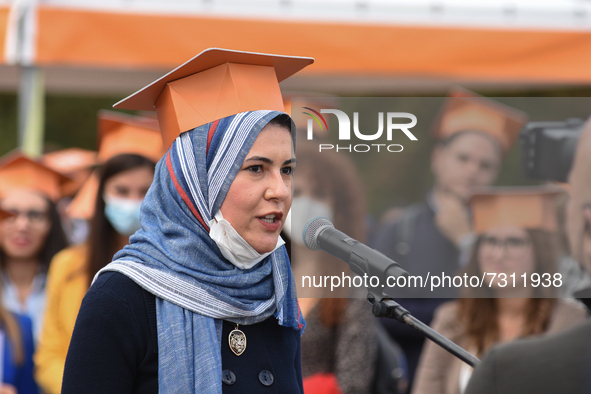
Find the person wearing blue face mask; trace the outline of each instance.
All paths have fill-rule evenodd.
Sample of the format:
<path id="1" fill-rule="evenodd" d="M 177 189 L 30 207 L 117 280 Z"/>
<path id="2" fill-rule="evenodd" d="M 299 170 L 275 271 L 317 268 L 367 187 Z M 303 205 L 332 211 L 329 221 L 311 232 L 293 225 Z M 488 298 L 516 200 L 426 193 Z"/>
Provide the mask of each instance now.
<path id="1" fill-rule="evenodd" d="M 118 233 L 123 236 L 130 236 L 141 227 L 139 219 L 140 213 L 140 209 L 143 198 L 138 200 L 125 198 L 113 197 L 106 195 L 104 197 L 105 203 L 105 217 L 117 232 Z"/>
<path id="2" fill-rule="evenodd" d="M 129 236 L 139 229 L 139 209 L 153 179 L 155 163 L 150 159 L 136 154 L 119 154 L 110 159 L 98 169 L 98 190 L 94 205 L 94 216 L 91 221 L 88 242 L 65 249 L 53 259 L 51 269 L 48 276 L 47 305 L 43 330 L 35 356 L 36 378 L 46 394 L 60 393 L 63 370 L 68 347 L 81 302 L 95 274 L 112 260 L 113 255 L 129 242 Z"/>

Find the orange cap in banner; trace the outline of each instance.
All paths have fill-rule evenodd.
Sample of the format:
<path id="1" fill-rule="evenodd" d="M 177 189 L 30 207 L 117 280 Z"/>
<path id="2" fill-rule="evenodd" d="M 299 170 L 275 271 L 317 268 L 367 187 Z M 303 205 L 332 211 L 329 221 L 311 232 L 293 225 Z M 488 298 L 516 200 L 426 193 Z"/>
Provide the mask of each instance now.
<path id="1" fill-rule="evenodd" d="M 314 62 L 314 58 L 276 55 L 211 48 L 204 51 L 154 82 L 114 105 L 115 108 L 154 111 L 156 110 L 164 144 L 166 148 L 183 132 L 228 116 L 247 111 L 262 110 L 270 110 L 285 111 L 278 83 Z"/>
<path id="2" fill-rule="evenodd" d="M 164 154 L 165 150 L 163 146 L 159 131 L 158 123 L 156 119 L 129 115 L 111 111 L 100 111 L 98 117 L 98 143 L 99 147 L 98 154 L 98 162 L 103 163 L 111 158 L 120 154 L 137 154 L 148 158 L 157 163 Z"/>
<path id="3" fill-rule="evenodd" d="M 489 135 L 499 142 L 501 148 L 505 153 L 510 150 L 518 136 L 520 131 L 528 120 L 527 115 L 523 112 L 481 96 L 462 88 L 456 87 L 449 94 L 433 126 L 433 134 L 436 139 L 442 140 L 461 132 L 470 131 L 481 132 Z"/>
<path id="4" fill-rule="evenodd" d="M 34 160 L 29 158 L 19 151 L 16 151 L 4 157 L 0 162 L 0 198 L 13 189 L 28 189 L 37 191 L 42 193 L 54 201 L 59 200 L 63 195 L 63 190 L 64 186 L 72 182 L 70 178 Z"/>
<path id="5" fill-rule="evenodd" d="M 509 225 L 532 229 L 541 229 L 554 232 L 557 228 L 557 197 L 565 192 L 557 185 L 545 185 L 543 186 L 519 187 L 494 187 L 480 188 L 471 198 L 469 203 L 472 210 L 474 228 L 477 233 L 481 233 L 494 226 Z"/>

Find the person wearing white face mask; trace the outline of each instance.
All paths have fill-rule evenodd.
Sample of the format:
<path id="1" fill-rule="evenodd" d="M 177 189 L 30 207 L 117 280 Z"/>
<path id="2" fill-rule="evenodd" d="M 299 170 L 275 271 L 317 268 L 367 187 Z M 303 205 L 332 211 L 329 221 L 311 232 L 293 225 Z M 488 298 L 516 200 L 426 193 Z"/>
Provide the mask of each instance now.
<path id="1" fill-rule="evenodd" d="M 47 295 L 48 300 L 42 336 L 35 354 L 36 378 L 46 394 L 60 393 L 63 370 L 68 347 L 80 305 L 94 275 L 112 260 L 113 255 L 128 243 L 129 236 L 139 229 L 139 209 L 153 178 L 155 164 L 151 159 L 135 154 L 122 154 L 111 158 L 99 168 L 99 181 L 94 210 L 95 214 L 91 221 L 89 240 L 85 243 L 65 249 L 54 258 L 49 275 Z"/>
<path id="2" fill-rule="evenodd" d="M 363 291 L 358 293 L 344 284 L 336 287 L 298 287 L 299 302 L 307 325 L 306 335 L 302 336 L 302 367 L 304 391 L 310 394 L 327 392 L 349 394 L 371 392 L 378 346 L 373 324 L 374 320 Z M 364 198 L 360 180 L 352 162 L 342 155 L 335 152 L 318 153 L 316 148 L 305 141 L 298 141 L 298 170 L 294 180 L 294 197 L 292 202 L 290 226 L 286 225 L 285 230 L 291 238 L 292 251 L 291 262 L 297 286 L 303 286 L 303 276 L 330 277 L 354 276 L 345 262 L 325 253 L 312 251 L 304 245 L 302 236 L 306 222 L 316 217 L 326 217 L 334 223 L 336 228 L 363 242 L 366 235 Z"/>
<path id="3" fill-rule="evenodd" d="M 314 59 L 209 49 L 118 104 L 116 108 L 156 110 L 164 143 L 168 150 L 157 164 L 153 183 L 141 207 L 140 217 L 141 227 L 109 265 L 99 271 L 81 306 L 66 360 L 61 393 L 257 393 L 266 392 L 302 394 L 300 340 L 305 324 L 299 308 L 287 252 L 278 238 L 291 204 L 292 174 L 296 163 L 290 117 L 285 113 L 278 82 L 312 63 Z"/>

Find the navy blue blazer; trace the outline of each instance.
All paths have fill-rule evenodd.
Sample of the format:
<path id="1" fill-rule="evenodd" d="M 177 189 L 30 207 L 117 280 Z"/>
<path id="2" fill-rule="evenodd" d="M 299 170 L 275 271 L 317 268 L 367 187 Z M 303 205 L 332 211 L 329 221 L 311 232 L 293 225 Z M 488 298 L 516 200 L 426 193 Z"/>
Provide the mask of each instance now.
<path id="1" fill-rule="evenodd" d="M 62 389 L 62 394 L 77 393 L 95 394 L 104 393 L 158 393 L 158 347 L 155 296 L 143 289 L 130 279 L 120 273 L 108 272 L 100 276 L 85 296 L 75 326 L 66 361 Z M 239 327 L 247 336 L 247 348 L 241 356 L 233 355 L 228 344 L 228 335 L 234 327 L 234 323 L 224 322 L 221 351 L 222 359 L 222 387 L 224 393 L 303 393 L 300 347 L 300 331 L 278 325 L 276 318 L 271 317 L 261 323 Z"/>

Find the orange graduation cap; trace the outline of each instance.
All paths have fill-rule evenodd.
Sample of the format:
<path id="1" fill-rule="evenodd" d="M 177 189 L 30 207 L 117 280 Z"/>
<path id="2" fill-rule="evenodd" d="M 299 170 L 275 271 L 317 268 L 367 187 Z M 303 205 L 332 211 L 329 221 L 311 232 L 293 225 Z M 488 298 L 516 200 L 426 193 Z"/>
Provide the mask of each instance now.
<path id="1" fill-rule="evenodd" d="M 45 165 L 60 173 L 68 175 L 93 166 L 97 164 L 97 152 L 80 148 L 74 147 L 51 152 L 44 154 L 41 158 L 41 162 Z"/>
<path id="2" fill-rule="evenodd" d="M 111 111 L 100 111 L 98 118 L 99 147 L 97 160 L 101 164 L 120 154 L 137 154 L 148 158 L 157 163 L 165 152 L 159 131 L 157 119 L 129 115 Z M 94 206 L 99 184 L 98 175 L 94 172 L 82 186 L 68 207 L 67 212 L 69 216 L 75 218 L 90 219 L 94 212 Z"/>
<path id="3" fill-rule="evenodd" d="M 9 192 L 14 189 L 21 188 L 33 190 L 43 193 L 52 200 L 56 201 L 63 196 L 63 187 L 73 181 L 71 179 L 36 161 L 29 158 L 19 151 L 16 151 L 4 157 L 0 162 L 0 198 Z"/>
<path id="4" fill-rule="evenodd" d="M 45 165 L 54 170 L 72 178 L 72 182 L 64 186 L 64 195 L 72 195 L 76 193 L 91 174 L 92 167 L 97 164 L 97 152 L 89 150 L 73 147 L 44 154 L 41 158 L 41 162 Z"/>
<path id="5" fill-rule="evenodd" d="M 278 82 L 279 83 L 315 61 L 311 58 L 276 55 L 211 48 L 206 50 L 149 85 L 114 105 L 115 108 L 139 110 L 156 111 L 165 147 L 169 146 L 176 138 L 181 133 L 222 118 L 246 111 L 263 110 L 285 111 Z"/>
<path id="6" fill-rule="evenodd" d="M 433 134 L 435 138 L 442 140 L 448 138 L 454 134 L 465 131 L 475 131 L 488 134 L 497 140 L 504 152 L 508 152 L 517 138 L 520 131 L 528 120 L 527 115 L 523 112 L 478 95 L 460 87 L 455 87 L 450 92 L 433 126 Z"/>
<path id="7" fill-rule="evenodd" d="M 71 218 L 90 220 L 94 214 L 94 210 L 96 198 L 98 192 L 99 184 L 98 176 L 95 170 L 84 183 L 78 191 L 66 210 L 67 215 Z"/>
<path id="8" fill-rule="evenodd" d="M 112 111 L 100 111 L 98 117 L 98 143 L 99 147 L 98 154 L 98 161 L 102 163 L 119 154 L 137 154 L 158 162 L 165 152 L 160 136 L 158 124 L 156 119 L 149 118 L 124 114 Z"/>
<path id="9" fill-rule="evenodd" d="M 520 227 L 553 231 L 557 229 L 556 202 L 557 197 L 565 192 L 557 185 L 545 185 L 543 186 L 519 187 L 495 187 L 481 188 L 470 198 L 470 205 L 472 209 L 474 228 L 477 233 L 481 233 L 494 226 L 507 225 L 515 225 Z"/>

